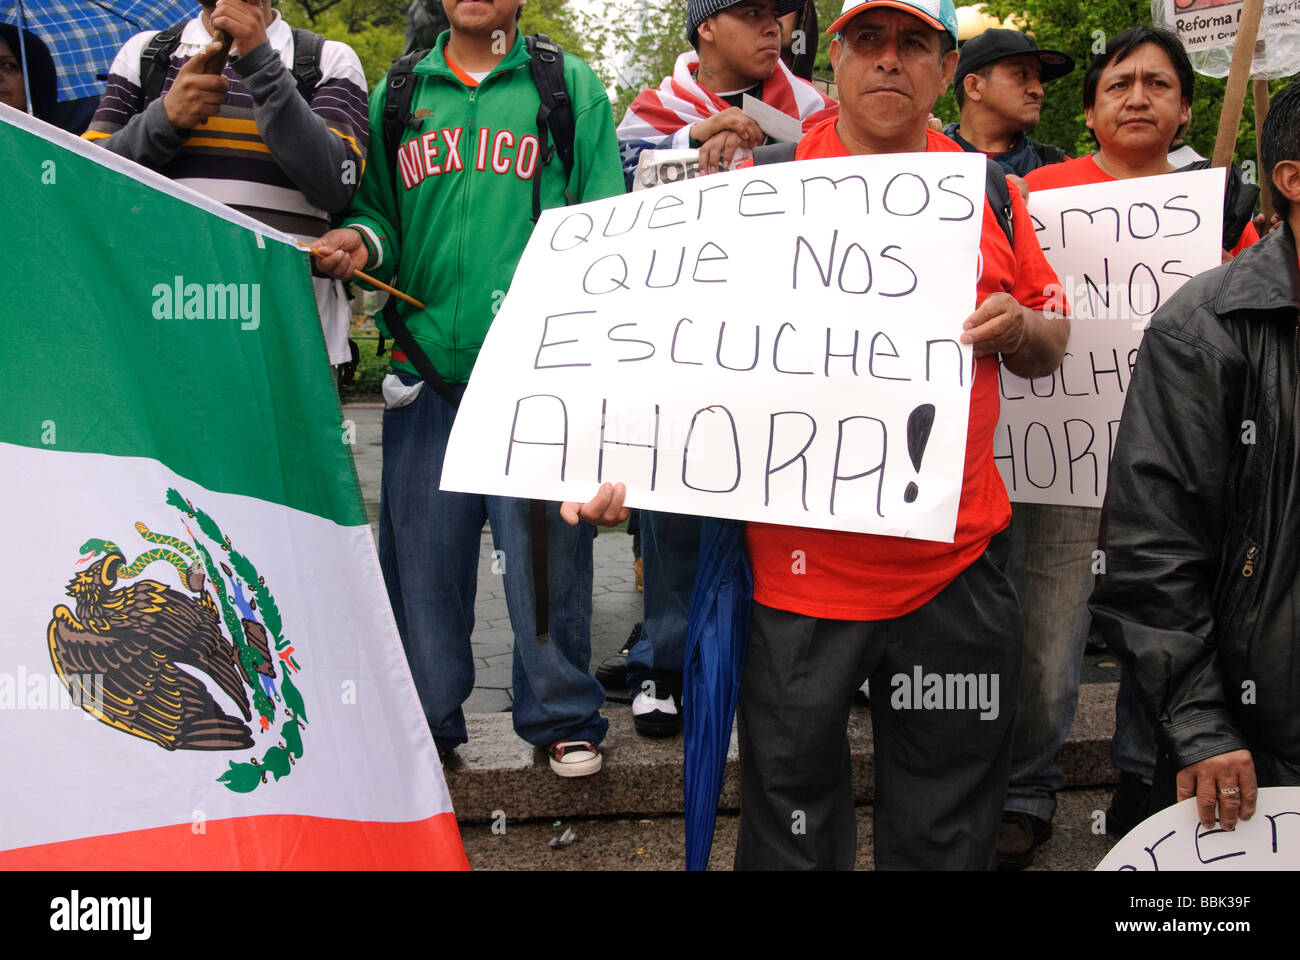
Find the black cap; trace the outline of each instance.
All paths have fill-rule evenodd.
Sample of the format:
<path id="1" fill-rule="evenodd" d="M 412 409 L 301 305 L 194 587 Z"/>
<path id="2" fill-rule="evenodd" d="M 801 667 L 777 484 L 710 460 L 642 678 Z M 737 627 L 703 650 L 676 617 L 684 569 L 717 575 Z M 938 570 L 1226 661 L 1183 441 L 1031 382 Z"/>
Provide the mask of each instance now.
<path id="1" fill-rule="evenodd" d="M 1032 39 L 1025 34 L 1017 31 L 1004 29 L 990 29 L 962 44 L 954 84 L 959 87 L 967 75 L 1001 59 L 1016 56 L 1032 56 L 1039 60 L 1041 67 L 1041 82 L 1047 82 L 1072 72 L 1076 64 L 1071 57 L 1063 52 L 1039 49 Z"/>
<path id="2" fill-rule="evenodd" d="M 699 47 L 696 34 L 699 25 L 707 18 L 738 4 L 744 0 L 687 0 L 686 30 L 688 41 L 695 47 Z M 775 0 L 777 17 L 803 9 L 806 0 Z"/>

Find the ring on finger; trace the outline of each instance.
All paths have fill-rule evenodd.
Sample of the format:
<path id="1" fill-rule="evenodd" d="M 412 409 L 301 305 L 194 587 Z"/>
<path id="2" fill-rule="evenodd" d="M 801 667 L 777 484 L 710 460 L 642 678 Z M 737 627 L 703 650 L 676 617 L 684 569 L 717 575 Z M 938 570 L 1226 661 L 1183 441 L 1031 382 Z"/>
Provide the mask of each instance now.
<path id="1" fill-rule="evenodd" d="M 1220 787 L 1218 792 L 1221 794 L 1232 795 L 1238 794 L 1240 789 L 1238 786 L 1232 786 L 1228 787 Z"/>

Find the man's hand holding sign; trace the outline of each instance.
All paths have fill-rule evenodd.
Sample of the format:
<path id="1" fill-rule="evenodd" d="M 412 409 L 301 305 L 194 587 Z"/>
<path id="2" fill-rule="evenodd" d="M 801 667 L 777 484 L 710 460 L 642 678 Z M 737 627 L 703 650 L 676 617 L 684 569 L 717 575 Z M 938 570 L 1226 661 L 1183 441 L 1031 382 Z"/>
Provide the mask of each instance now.
<path id="1" fill-rule="evenodd" d="M 985 299 L 963 325 L 962 342 L 973 344 L 975 357 L 1000 354 L 1006 367 L 1019 375 L 1031 377 L 1048 374 L 1059 365 L 1070 331 L 1062 313 L 1048 317 L 1043 311 L 1029 310 L 1007 293 L 995 293 Z"/>

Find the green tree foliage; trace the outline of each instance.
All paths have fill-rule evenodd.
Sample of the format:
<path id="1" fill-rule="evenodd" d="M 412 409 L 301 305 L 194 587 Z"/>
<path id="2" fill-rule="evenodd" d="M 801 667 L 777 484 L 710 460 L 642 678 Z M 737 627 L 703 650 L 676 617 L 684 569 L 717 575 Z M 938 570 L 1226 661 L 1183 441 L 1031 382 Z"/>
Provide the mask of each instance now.
<path id="1" fill-rule="evenodd" d="M 346 43 L 356 52 L 362 64 L 368 85 L 372 88 L 388 70 L 393 60 L 404 51 L 407 11 L 411 0 L 278 0 L 277 5 L 289 25 L 308 28 L 330 39 Z M 599 50 L 599 46 L 588 47 L 586 43 L 590 35 L 581 19 L 566 8 L 566 0 L 527 0 L 519 27 L 526 33 L 545 33 L 566 49 L 590 60 L 590 50 Z"/>
<path id="2" fill-rule="evenodd" d="M 840 12 L 843 4 L 838 0 L 815 0 L 818 13 L 819 35 L 817 39 L 818 51 L 814 66 L 814 76 L 827 80 L 833 80 L 833 72 L 829 58 L 829 47 L 831 36 L 825 32 Z"/>
<path id="3" fill-rule="evenodd" d="M 289 25 L 310 29 L 329 39 L 346 43 L 356 52 L 362 64 L 368 85 L 372 88 L 387 71 L 393 59 L 401 54 L 405 43 L 406 10 L 409 0 L 314 0 L 278 0 L 276 5 Z"/>
<path id="4" fill-rule="evenodd" d="M 584 23 L 593 48 L 603 50 L 607 56 L 615 94 L 614 110 L 617 118 L 621 118 L 627 107 L 642 88 L 656 86 L 671 72 L 678 55 L 690 48 L 685 33 L 685 0 L 605 0 L 598 14 L 586 16 Z"/>
<path id="5" fill-rule="evenodd" d="M 592 31 L 589 19 L 566 8 L 566 0 L 527 0 L 518 26 L 526 35 L 540 33 L 545 34 L 558 43 L 567 51 L 584 59 L 599 73 L 597 58 L 601 47 L 599 43 L 592 43 L 593 33 L 599 35 L 600 31 Z"/>

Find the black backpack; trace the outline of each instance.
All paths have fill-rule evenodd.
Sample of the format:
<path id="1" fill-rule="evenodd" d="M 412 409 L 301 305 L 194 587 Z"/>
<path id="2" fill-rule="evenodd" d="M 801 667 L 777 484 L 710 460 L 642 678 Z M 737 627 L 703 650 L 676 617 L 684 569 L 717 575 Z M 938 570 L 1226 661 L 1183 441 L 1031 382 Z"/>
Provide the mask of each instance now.
<path id="1" fill-rule="evenodd" d="M 1000 228 L 1014 249 L 1014 230 L 1012 220 L 1012 201 L 1005 171 L 996 161 L 988 158 L 986 172 L 986 195 Z M 753 155 L 755 165 L 793 161 L 797 144 L 790 143 L 776 143 L 755 148 Z"/>
<path id="2" fill-rule="evenodd" d="M 533 202 L 532 221 L 536 222 L 541 212 L 540 190 L 542 169 L 558 154 L 567 175 L 572 172 L 574 160 L 575 120 L 563 73 L 563 48 L 542 34 L 525 37 L 532 79 L 541 99 L 537 119 L 540 162 L 533 178 Z M 416 86 L 412 68 L 428 54 L 428 48 L 414 51 L 395 60 L 387 78 L 385 107 L 382 118 L 382 139 L 394 181 L 397 177 L 397 152 L 405 130 L 419 131 L 424 119 L 413 117 L 410 110 Z"/>
<path id="3" fill-rule="evenodd" d="M 167 74 L 171 56 L 179 44 L 186 23 L 181 23 L 158 32 L 145 46 L 140 59 L 140 87 L 144 105 L 160 96 Z M 324 38 L 316 33 L 300 28 L 292 28 L 294 47 L 294 60 L 292 71 L 299 93 L 310 104 L 316 88 L 323 77 L 319 64 Z"/>
<path id="4" fill-rule="evenodd" d="M 1225 182 L 1221 244 L 1224 250 L 1231 250 L 1239 241 L 1242 233 L 1253 218 L 1260 193 L 1259 186 L 1245 182 L 1240 166 L 1230 162 Z M 1212 163 L 1211 159 L 1202 159 L 1180 168 L 1177 172 L 1206 169 L 1211 169 Z"/>
<path id="5" fill-rule="evenodd" d="M 1056 146 L 1036 141 L 1030 141 L 1043 166 L 1063 162 L 1069 158 L 1064 150 Z"/>

